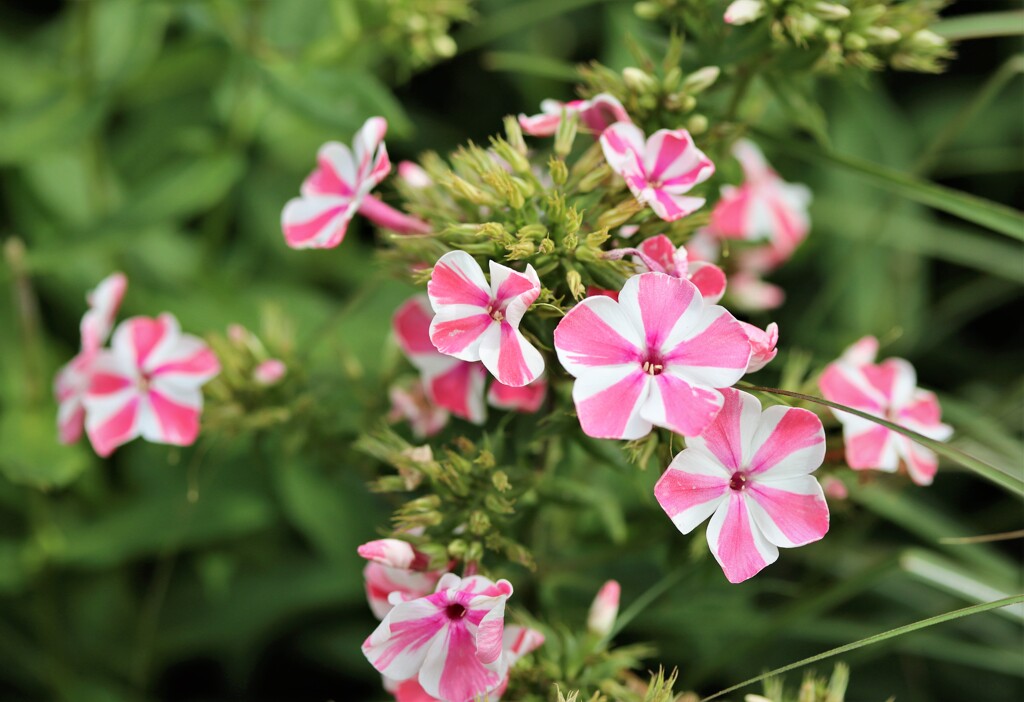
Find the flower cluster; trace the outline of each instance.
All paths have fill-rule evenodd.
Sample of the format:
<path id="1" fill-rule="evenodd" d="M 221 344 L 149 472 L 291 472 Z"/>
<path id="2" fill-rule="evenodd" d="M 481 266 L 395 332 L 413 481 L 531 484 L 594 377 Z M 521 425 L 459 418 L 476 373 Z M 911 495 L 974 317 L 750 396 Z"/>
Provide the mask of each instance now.
<path id="1" fill-rule="evenodd" d="M 200 387 L 220 372 L 219 360 L 200 338 L 182 333 L 176 318 L 167 312 L 155 318 L 135 317 L 123 321 L 113 332 L 110 347 L 105 347 L 127 286 L 124 274 L 116 273 L 103 280 L 87 297 L 89 308 L 81 321 L 81 351 L 57 374 L 54 390 L 59 404 L 58 423 L 61 442 L 70 443 L 79 440 L 83 427 L 96 453 L 107 457 L 118 447 L 140 436 L 151 442 L 176 445 L 189 445 L 197 439 L 203 399 Z"/>

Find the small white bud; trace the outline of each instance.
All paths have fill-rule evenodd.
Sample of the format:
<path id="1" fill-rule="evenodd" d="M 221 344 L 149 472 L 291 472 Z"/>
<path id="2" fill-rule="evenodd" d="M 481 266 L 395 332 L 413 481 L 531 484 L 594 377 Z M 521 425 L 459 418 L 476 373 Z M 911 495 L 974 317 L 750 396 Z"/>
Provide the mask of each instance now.
<path id="1" fill-rule="evenodd" d="M 591 606 L 587 621 L 587 626 L 590 631 L 600 636 L 606 636 L 611 632 L 618 614 L 621 589 L 619 583 L 614 580 L 609 580 L 599 590 Z"/>
<path id="2" fill-rule="evenodd" d="M 724 17 L 724 21 L 728 24 L 735 25 L 743 25 L 754 21 L 760 18 L 764 11 L 764 3 L 760 0 L 736 0 L 727 7 Z"/>

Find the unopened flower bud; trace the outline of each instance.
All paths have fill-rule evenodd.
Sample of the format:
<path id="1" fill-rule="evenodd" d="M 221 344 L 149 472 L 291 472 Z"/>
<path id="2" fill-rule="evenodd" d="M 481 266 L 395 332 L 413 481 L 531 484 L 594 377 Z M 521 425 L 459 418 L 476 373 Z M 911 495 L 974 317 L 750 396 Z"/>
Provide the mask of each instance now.
<path id="1" fill-rule="evenodd" d="M 947 47 L 947 41 L 939 35 L 927 29 L 921 29 L 910 36 L 909 40 L 912 45 L 925 49 L 941 49 Z"/>
<path id="2" fill-rule="evenodd" d="M 622 70 L 622 78 L 627 87 L 635 92 L 640 93 L 648 92 L 657 88 L 657 83 L 654 78 L 639 68 L 633 67 L 628 67 Z"/>
<path id="3" fill-rule="evenodd" d="M 461 559 L 466 555 L 468 547 L 465 541 L 461 539 L 456 539 L 448 544 L 447 551 L 452 558 Z"/>
<path id="4" fill-rule="evenodd" d="M 227 335 L 230 340 L 237 345 L 243 345 L 247 343 L 250 335 L 249 331 L 243 326 L 240 324 L 234 323 L 227 326 Z"/>
<path id="5" fill-rule="evenodd" d="M 491 480 L 496 490 L 500 492 L 505 492 L 511 488 L 511 486 L 507 474 L 503 471 L 499 470 L 492 473 Z"/>
<path id="6" fill-rule="evenodd" d="M 816 2 L 812 9 L 815 14 L 824 19 L 832 21 L 839 21 L 847 19 L 851 14 L 849 8 L 836 3 L 826 2 Z"/>
<path id="7" fill-rule="evenodd" d="M 538 224 L 530 224 L 522 227 L 518 230 L 517 235 L 520 239 L 530 239 L 535 241 L 539 241 L 547 236 L 548 230 L 544 225 Z"/>
<path id="8" fill-rule="evenodd" d="M 844 37 L 843 44 L 846 49 L 853 51 L 861 51 L 867 48 L 869 46 L 867 39 L 860 35 L 855 33 L 849 33 Z"/>
<path id="9" fill-rule="evenodd" d="M 662 14 L 662 8 L 657 2 L 645 1 L 637 2 L 634 6 L 634 12 L 640 19 L 649 20 L 655 20 Z"/>
<path id="10" fill-rule="evenodd" d="M 603 228 L 587 234 L 585 239 L 586 245 L 592 248 L 599 248 L 611 237 L 607 228 Z"/>
<path id="11" fill-rule="evenodd" d="M 693 135 L 697 135 L 702 134 L 708 130 L 708 121 L 707 117 L 701 114 L 693 114 L 688 119 L 686 125 L 687 130 Z"/>
<path id="12" fill-rule="evenodd" d="M 527 152 L 527 147 L 524 139 L 522 129 L 516 116 L 509 115 L 504 118 L 503 123 L 506 135 L 507 142 L 519 153 L 525 155 Z"/>
<path id="13" fill-rule="evenodd" d="M 418 189 L 428 187 L 434 185 L 433 180 L 426 170 L 414 162 L 408 161 L 402 161 L 398 164 L 397 171 L 398 177 L 410 187 Z"/>
<path id="14" fill-rule="evenodd" d="M 599 636 L 607 636 L 612 630 L 618 613 L 621 589 L 619 583 L 614 580 L 609 580 L 599 590 L 590 608 L 587 620 L 587 626 L 590 631 Z"/>
<path id="15" fill-rule="evenodd" d="M 727 7 L 724 17 L 725 22 L 732 25 L 743 25 L 754 21 L 760 18 L 764 11 L 764 2 L 761 0 L 736 0 Z"/>
<path id="16" fill-rule="evenodd" d="M 822 34 L 825 40 L 830 43 L 838 43 L 842 37 L 842 31 L 836 27 L 826 27 Z"/>
<path id="17" fill-rule="evenodd" d="M 468 524 L 469 531 L 474 534 L 481 535 L 485 534 L 490 530 L 491 526 L 490 520 L 484 512 L 480 511 L 474 511 L 470 516 Z"/>
<path id="18" fill-rule="evenodd" d="M 539 253 L 544 254 L 548 254 L 553 253 L 555 249 L 555 245 L 554 241 L 549 238 L 545 238 L 539 243 L 538 248 Z"/>
<path id="19" fill-rule="evenodd" d="M 586 193 L 595 190 L 611 173 L 611 169 L 605 164 L 602 165 L 592 170 L 582 178 L 577 186 L 580 192 Z"/>
<path id="20" fill-rule="evenodd" d="M 554 147 L 554 153 L 558 156 L 564 158 L 570 154 L 577 132 L 579 119 L 578 114 L 566 115 L 567 116 L 560 120 L 555 136 Z"/>
<path id="21" fill-rule="evenodd" d="M 706 66 L 688 75 L 683 83 L 682 90 L 690 94 L 698 94 L 710 87 L 715 83 L 720 74 L 720 69 L 716 66 Z"/>
<path id="22" fill-rule="evenodd" d="M 564 161 L 560 159 L 552 157 L 549 161 L 549 171 L 553 183 L 558 186 L 564 185 L 568 179 L 568 169 Z"/>
<path id="23" fill-rule="evenodd" d="M 825 495 L 829 498 L 835 500 L 843 500 L 847 499 L 849 494 L 846 485 L 840 480 L 833 476 L 827 476 L 822 481 L 822 487 Z"/>
<path id="24" fill-rule="evenodd" d="M 427 558 L 422 554 L 418 553 L 408 542 L 397 539 L 388 538 L 371 541 L 361 545 L 357 549 L 358 554 L 365 559 L 398 569 L 418 569 L 426 566 Z"/>
<path id="25" fill-rule="evenodd" d="M 269 359 L 257 365 L 253 372 L 253 379 L 258 385 L 269 386 L 277 383 L 286 375 L 287 367 L 283 362 L 277 359 Z"/>
<path id="26" fill-rule="evenodd" d="M 611 209 L 607 211 L 600 216 L 597 223 L 598 227 L 602 228 L 613 229 L 624 224 L 637 213 L 642 210 L 645 206 L 633 197 L 630 197 Z"/>
<path id="27" fill-rule="evenodd" d="M 902 37 L 901 32 L 893 27 L 870 27 L 863 31 L 867 39 L 872 42 L 878 44 L 891 44 L 899 41 Z"/>
<path id="28" fill-rule="evenodd" d="M 457 51 L 457 44 L 448 34 L 440 34 L 432 38 L 432 47 L 437 57 L 442 58 L 449 58 L 455 55 Z"/>
<path id="29" fill-rule="evenodd" d="M 520 260 L 531 256 L 536 253 L 536 246 L 531 240 L 519 240 L 505 247 L 508 254 L 508 258 L 514 260 Z"/>

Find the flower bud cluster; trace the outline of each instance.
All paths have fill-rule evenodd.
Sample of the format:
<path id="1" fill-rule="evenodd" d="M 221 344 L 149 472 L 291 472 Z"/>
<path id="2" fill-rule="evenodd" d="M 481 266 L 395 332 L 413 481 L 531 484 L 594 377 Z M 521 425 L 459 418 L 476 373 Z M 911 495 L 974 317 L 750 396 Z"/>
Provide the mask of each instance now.
<path id="1" fill-rule="evenodd" d="M 408 64 L 405 69 L 419 69 L 455 55 L 457 47 L 450 34 L 452 24 L 469 20 L 473 17 L 472 0 L 386 0 L 378 4 L 386 13 L 386 23 L 380 33 L 381 40 L 392 55 L 404 57 Z"/>

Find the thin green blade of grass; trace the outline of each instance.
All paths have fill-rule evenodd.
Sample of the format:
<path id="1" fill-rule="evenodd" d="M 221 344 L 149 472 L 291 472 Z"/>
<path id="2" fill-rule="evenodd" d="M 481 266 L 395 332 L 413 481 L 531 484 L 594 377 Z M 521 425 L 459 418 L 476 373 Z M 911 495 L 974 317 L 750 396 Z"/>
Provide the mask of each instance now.
<path id="1" fill-rule="evenodd" d="M 923 629 L 960 618 L 1024 602 L 1024 595 L 1015 595 L 1007 598 L 955 610 L 852 642 L 781 667 L 747 680 L 703 698 L 699 702 L 707 702 L 766 679 L 810 664 Z"/>
<path id="2" fill-rule="evenodd" d="M 980 13 L 951 18 L 942 20 L 931 27 L 932 31 L 950 41 L 959 41 L 971 39 L 1024 35 L 1024 11 L 1020 10 Z"/>
<path id="3" fill-rule="evenodd" d="M 1010 207 L 989 200 L 917 178 L 895 169 L 863 159 L 826 150 L 814 145 L 758 131 L 759 135 L 776 144 L 787 153 L 810 163 L 840 166 L 866 179 L 878 187 L 916 202 L 956 216 L 973 223 L 1024 242 L 1024 214 Z"/>
<path id="4" fill-rule="evenodd" d="M 1024 498 L 1024 479 L 1008 470 L 995 466 L 946 444 L 927 437 L 889 421 L 852 408 L 817 397 L 780 389 L 740 383 L 746 389 L 794 398 L 824 406 L 851 414 L 883 426 L 904 436 L 990 481 L 1019 496 Z"/>
<path id="5" fill-rule="evenodd" d="M 482 63 L 487 70 L 498 72 L 508 72 L 552 79 L 569 83 L 575 82 L 580 78 L 576 69 L 572 64 L 549 57 L 519 52 L 494 51 L 483 54 Z"/>
<path id="6" fill-rule="evenodd" d="M 534 0 L 521 3 L 512 3 L 488 16 L 484 21 L 459 33 L 455 38 L 460 53 L 475 49 L 504 36 L 518 32 L 529 26 L 587 6 L 607 3 L 615 0 Z"/>

